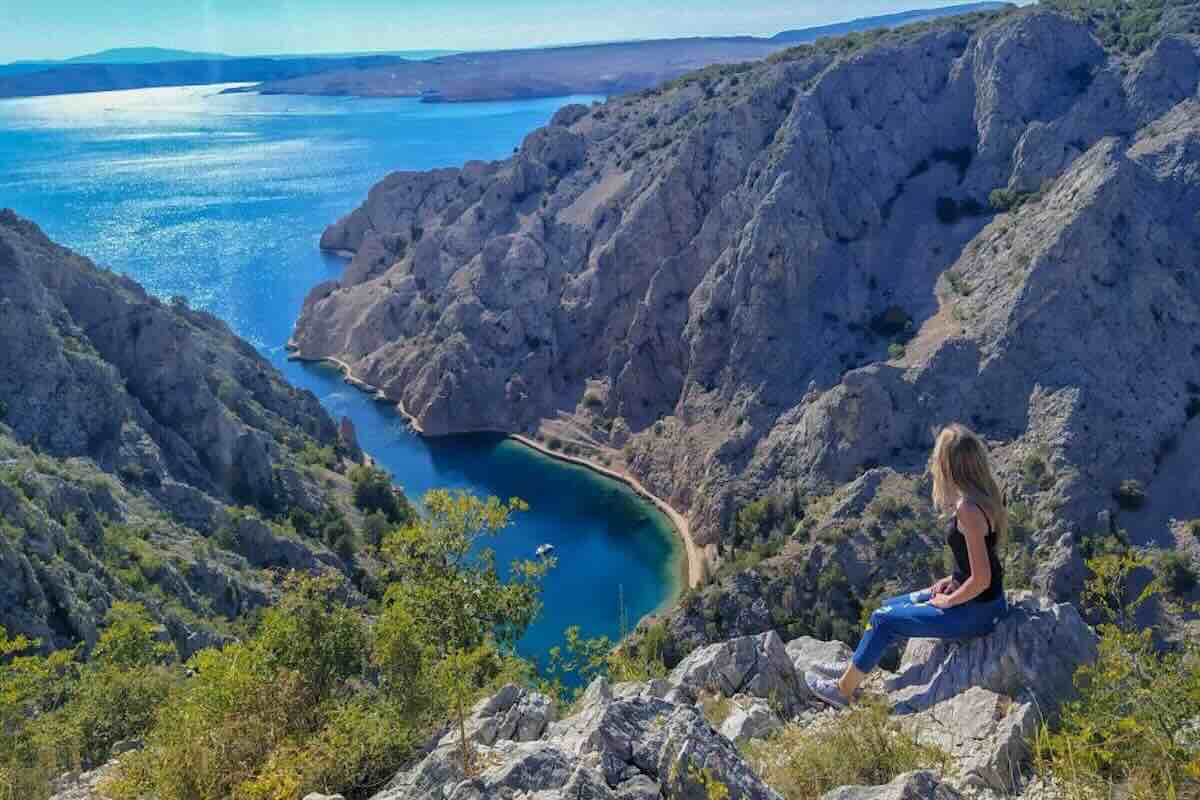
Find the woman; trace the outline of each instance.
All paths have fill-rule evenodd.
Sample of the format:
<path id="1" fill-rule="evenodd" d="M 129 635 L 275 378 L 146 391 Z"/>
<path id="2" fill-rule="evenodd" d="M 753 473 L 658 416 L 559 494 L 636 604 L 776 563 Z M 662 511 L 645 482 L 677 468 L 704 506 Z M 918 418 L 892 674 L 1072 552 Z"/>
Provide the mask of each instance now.
<path id="1" fill-rule="evenodd" d="M 961 424 L 952 424 L 940 432 L 930 461 L 934 506 L 951 516 L 947 542 L 954 555 L 956 571 L 925 590 L 888 600 L 872 615 L 851 662 L 838 681 L 810 671 L 803 676 L 813 694 L 832 706 L 845 707 L 852 701 L 865 677 L 877 666 L 888 646 L 898 638 L 964 639 L 988 634 L 1008 611 L 1003 589 L 1003 570 L 996 548 L 1007 532 L 1007 517 L 1002 495 L 988 465 L 986 449 L 979 437 Z"/>

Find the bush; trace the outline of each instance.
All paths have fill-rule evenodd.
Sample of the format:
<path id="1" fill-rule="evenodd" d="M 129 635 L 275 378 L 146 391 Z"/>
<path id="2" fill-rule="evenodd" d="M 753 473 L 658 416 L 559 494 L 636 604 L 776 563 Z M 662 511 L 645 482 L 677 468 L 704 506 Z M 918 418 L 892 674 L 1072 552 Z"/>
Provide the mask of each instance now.
<path id="1" fill-rule="evenodd" d="M 502 580 L 480 537 L 498 533 L 524 504 L 434 492 L 424 500 L 429 513 L 386 537 L 382 555 L 394 580 L 371 626 L 361 610 L 347 607 L 341 577 L 289 576 L 278 604 L 264 612 L 255 632 L 222 650 L 202 650 L 189 662 L 187 674 L 173 663 L 161 628 L 139 607 L 116 603 L 89 662 L 81 662 L 79 649 L 42 656 L 23 655 L 37 644 L 0 635 L 0 800 L 47 797 L 49 781 L 64 772 L 101 765 L 119 739 L 143 738 L 145 749 L 125 755 L 105 794 L 117 800 L 297 800 L 309 792 L 342 793 L 355 799 L 370 796 L 451 716 L 461 726 L 470 703 L 502 682 L 532 681 L 529 665 L 509 654 L 539 610 L 540 579 L 550 562 L 515 564 L 510 579 Z M 328 509 L 313 524 L 335 529 L 342 515 Z M 125 532 L 123 541 L 142 543 L 135 532 Z"/>
<path id="2" fill-rule="evenodd" d="M 362 531 L 364 542 L 374 548 L 380 547 L 385 537 L 392 527 L 386 515 L 381 512 L 377 511 L 367 515 L 363 522 Z"/>
<path id="3" fill-rule="evenodd" d="M 333 446 L 318 447 L 316 443 L 308 440 L 299 455 L 300 461 L 304 464 L 311 466 L 320 466 L 331 470 L 336 468 L 338 464 L 338 458 Z"/>
<path id="4" fill-rule="evenodd" d="M 47 655 L 20 655 L 38 644 L 23 638 L 9 639 L 0 627 L 0 659 L 9 658 L 0 670 L 0 798 L 7 800 L 49 796 L 48 783 L 66 771 L 103 764 L 115 742 L 140 736 L 151 726 L 160 705 L 181 678 L 176 669 L 163 664 L 173 649 L 159 641 L 162 633 L 141 607 L 126 603 L 115 603 L 107 618 L 108 626 L 99 639 L 90 662 L 81 663 L 79 649 L 63 650 Z"/>
<path id="5" fill-rule="evenodd" d="M 1054 477 L 1044 457 L 1037 453 L 1030 453 L 1021 460 L 1021 472 L 1026 484 L 1045 490 L 1054 485 Z"/>
<path id="6" fill-rule="evenodd" d="M 921 745 L 889 715 L 889 710 L 882 704 L 866 703 L 826 724 L 817 724 L 806 728 L 794 725 L 785 728 L 773 738 L 749 744 L 745 753 L 758 774 L 788 800 L 816 800 L 834 788 L 847 785 L 879 785 L 887 783 L 903 773 L 919 769 L 947 770 L 951 759 L 942 751 Z"/>
<path id="7" fill-rule="evenodd" d="M 412 507 L 402 493 L 394 488 L 389 474 L 384 470 L 367 465 L 357 465 L 350 471 L 349 476 L 353 486 L 354 506 L 367 513 L 380 512 L 393 524 L 410 524 L 415 516 Z"/>
<path id="8" fill-rule="evenodd" d="M 1090 560 L 1087 564 L 1094 574 L 1084 594 L 1085 604 L 1104 621 L 1097 628 L 1100 638 L 1097 663 L 1079 668 L 1074 679 L 1080 696 L 1064 707 L 1057 727 L 1042 726 L 1034 742 L 1035 762 L 1039 770 L 1050 774 L 1068 798 L 1119 797 L 1141 800 L 1156 798 L 1191 798 L 1200 795 L 1200 731 L 1194 723 L 1200 716 L 1200 646 L 1193 638 L 1171 653 L 1155 649 L 1153 630 L 1140 628 L 1136 621 L 1137 607 L 1163 590 L 1161 584 L 1154 584 L 1129 603 L 1130 575 L 1151 565 L 1146 557 L 1127 551 Z"/>
<path id="9" fill-rule="evenodd" d="M 1189 555 L 1183 552 L 1171 550 L 1162 552 L 1155 561 L 1155 571 L 1167 589 L 1177 595 L 1185 595 L 1189 593 L 1196 587 L 1198 580 L 1197 572 Z"/>

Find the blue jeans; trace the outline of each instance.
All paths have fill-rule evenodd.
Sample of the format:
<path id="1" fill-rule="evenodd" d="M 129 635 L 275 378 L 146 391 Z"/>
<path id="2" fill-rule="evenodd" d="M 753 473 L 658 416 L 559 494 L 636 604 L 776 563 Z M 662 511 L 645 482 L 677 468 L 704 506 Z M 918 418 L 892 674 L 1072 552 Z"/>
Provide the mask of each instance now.
<path id="1" fill-rule="evenodd" d="M 985 602 L 968 602 L 945 610 L 929 604 L 933 592 L 925 590 L 889 599 L 871 615 L 869 623 L 852 659 L 854 666 L 864 673 L 868 673 L 877 667 L 889 645 L 898 638 L 964 639 L 987 635 L 1007 613 L 1007 604 L 1003 593 L 993 600 Z"/>

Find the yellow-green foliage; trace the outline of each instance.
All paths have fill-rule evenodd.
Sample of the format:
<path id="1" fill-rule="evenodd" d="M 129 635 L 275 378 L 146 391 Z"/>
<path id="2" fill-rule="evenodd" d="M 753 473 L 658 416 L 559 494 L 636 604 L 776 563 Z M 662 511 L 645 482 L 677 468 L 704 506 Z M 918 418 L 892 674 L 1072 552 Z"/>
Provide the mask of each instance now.
<path id="1" fill-rule="evenodd" d="M 482 537 L 500 532 L 523 503 L 480 500 L 462 493 L 432 492 L 423 500 L 427 513 L 389 534 L 382 549 L 391 583 L 374 624 L 339 599 L 344 589 L 334 578 L 292 577 L 281 603 L 267 611 L 253 637 L 219 651 L 202 651 L 189 664 L 195 674 L 161 706 L 142 752 L 125 756 L 119 773 L 107 790 L 117 800 L 295 800 L 310 792 L 339 793 L 355 798 L 373 795 L 435 728 L 449 719 L 461 730 L 467 709 L 480 696 L 505 681 L 529 679 L 529 670 L 511 654 L 511 648 L 537 613 L 541 578 L 549 564 L 528 562 L 515 565 L 513 579 L 501 581 L 490 552 L 478 546 Z"/>
<path id="2" fill-rule="evenodd" d="M 180 679 L 178 671 L 162 663 L 172 649 L 159 641 L 160 630 L 139 606 L 117 602 L 108 615 L 109 624 L 97 643 L 90 661 L 82 663 L 77 649 L 59 651 L 48 656 L 26 654 L 36 644 L 21 637 L 10 641 L 0 628 L 0 663 L 0 690 L 0 800 L 21 800 L 46 796 L 48 782 L 63 772 L 104 762 L 113 743 L 141 735 L 152 724 L 156 709 Z"/>
<path id="3" fill-rule="evenodd" d="M 815 800 L 834 788 L 845 785 L 879 785 L 889 782 L 900 774 L 917 769 L 947 770 L 950 758 L 939 750 L 918 744 L 912 735 L 891 718 L 885 705 L 863 704 L 829 724 L 808 728 L 789 726 L 768 740 L 752 742 L 746 746 L 746 754 L 757 773 L 788 800 Z"/>
<path id="4" fill-rule="evenodd" d="M 1063 709 L 1059 724 L 1053 729 L 1043 726 L 1034 742 L 1037 766 L 1050 775 L 1068 800 L 1103 798 L 1139 800 L 1200 798 L 1200 645 L 1190 640 L 1174 651 L 1164 652 L 1155 649 L 1153 631 L 1139 628 L 1135 619 L 1137 608 L 1155 596 L 1161 597 L 1163 588 L 1157 580 L 1131 602 L 1127 602 L 1132 573 L 1152 566 L 1149 558 L 1128 551 L 1104 554 L 1087 562 L 1094 575 L 1085 593 L 1085 603 L 1105 620 L 1097 627 L 1100 636 L 1099 657 L 1095 664 L 1082 667 L 1075 676 L 1080 696 Z"/>

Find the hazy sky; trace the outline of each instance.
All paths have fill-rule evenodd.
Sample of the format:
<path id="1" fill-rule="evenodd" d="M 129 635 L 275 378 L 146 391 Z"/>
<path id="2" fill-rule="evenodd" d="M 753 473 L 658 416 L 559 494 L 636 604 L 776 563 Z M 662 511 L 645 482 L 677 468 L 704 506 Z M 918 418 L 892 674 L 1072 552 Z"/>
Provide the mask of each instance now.
<path id="1" fill-rule="evenodd" d="M 964 0 L 647 0 L 566 1 L 562 0 L 163 0 L 0 0 L 0 64 L 19 59 L 67 57 L 114 47 L 153 46 L 242 54 L 427 49 L 478 49 L 603 40 L 695 35 L 773 34 L 781 30 L 909 9 L 953 5 Z"/>

